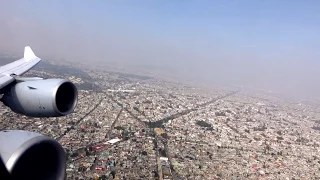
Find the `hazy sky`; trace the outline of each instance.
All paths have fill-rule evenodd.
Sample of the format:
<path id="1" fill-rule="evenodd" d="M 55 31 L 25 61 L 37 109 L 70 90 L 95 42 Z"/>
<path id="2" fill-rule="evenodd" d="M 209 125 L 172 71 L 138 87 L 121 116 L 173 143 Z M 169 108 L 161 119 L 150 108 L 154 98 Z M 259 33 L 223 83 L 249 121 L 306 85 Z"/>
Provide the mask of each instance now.
<path id="1" fill-rule="evenodd" d="M 148 66 L 166 69 L 175 76 L 184 76 L 189 79 L 207 82 L 222 82 L 281 91 L 293 94 L 308 94 L 320 97 L 320 1 L 315 0 L 186 0 L 97 0 L 4 0 L 0 2 L 0 50 L 21 53 L 25 45 L 31 45 L 38 56 L 52 57 L 59 59 L 64 58 L 69 60 L 87 62 L 117 62 L 121 64 L 133 64 L 139 66 Z"/>

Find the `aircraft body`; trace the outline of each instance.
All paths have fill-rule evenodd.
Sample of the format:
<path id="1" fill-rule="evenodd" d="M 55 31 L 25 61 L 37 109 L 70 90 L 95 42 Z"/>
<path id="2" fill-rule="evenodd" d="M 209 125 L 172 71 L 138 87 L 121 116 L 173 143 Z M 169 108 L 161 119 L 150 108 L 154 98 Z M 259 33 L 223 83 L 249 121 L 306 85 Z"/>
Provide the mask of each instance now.
<path id="1" fill-rule="evenodd" d="M 78 92 L 76 87 L 71 81 L 64 79 L 45 79 L 38 77 L 27 77 L 21 76 L 38 64 L 42 60 L 36 56 L 30 47 L 26 46 L 24 50 L 24 56 L 20 59 L 0 67 L 0 94 L 2 94 L 1 101 L 13 111 L 20 114 L 31 117 L 56 117 L 68 115 L 73 112 L 77 104 L 78 96 Z M 0 130 L 0 158 L 5 166 L 6 170 L 3 169 L 4 167 L 0 166 L 0 172 L 7 171 L 10 175 L 10 179 L 65 179 L 66 157 L 64 150 L 60 144 L 55 140 L 37 133 L 20 130 Z M 0 179 L 8 179 L 2 177 L 3 173 L 0 173 Z"/>

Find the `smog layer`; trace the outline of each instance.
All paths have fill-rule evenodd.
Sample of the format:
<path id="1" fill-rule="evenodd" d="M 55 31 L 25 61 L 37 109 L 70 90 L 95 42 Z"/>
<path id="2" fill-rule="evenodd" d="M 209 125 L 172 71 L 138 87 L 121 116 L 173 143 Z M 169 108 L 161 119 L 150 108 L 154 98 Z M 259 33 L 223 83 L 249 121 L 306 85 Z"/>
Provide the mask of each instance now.
<path id="1" fill-rule="evenodd" d="M 284 100 L 262 93 L 253 93 L 230 88 L 213 87 L 209 89 L 205 87 L 198 87 L 153 77 L 142 76 L 137 74 L 104 70 L 98 68 L 76 67 L 66 63 L 51 64 L 42 62 L 36 69 L 30 71 L 27 75 L 31 76 L 68 78 L 76 84 L 79 89 L 79 103 L 74 113 L 65 117 L 45 119 L 37 118 L 28 118 L 14 113 L 3 105 L 0 111 L 1 115 L 0 128 L 5 129 L 20 129 L 42 133 L 59 141 L 65 149 L 68 156 L 67 163 L 67 179 L 183 179 L 255 179 L 259 178 L 272 179 L 319 179 L 320 157 L 318 151 L 320 144 L 319 129 L 319 108 L 305 103 Z"/>

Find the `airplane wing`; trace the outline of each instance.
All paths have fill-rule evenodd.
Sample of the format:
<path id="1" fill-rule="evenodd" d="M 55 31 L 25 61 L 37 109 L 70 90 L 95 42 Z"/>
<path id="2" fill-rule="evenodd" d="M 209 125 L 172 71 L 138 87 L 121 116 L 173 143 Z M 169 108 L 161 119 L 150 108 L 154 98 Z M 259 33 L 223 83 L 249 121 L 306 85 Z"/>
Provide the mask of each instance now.
<path id="1" fill-rule="evenodd" d="M 36 65 L 41 61 L 41 59 L 37 57 L 29 46 L 26 46 L 24 50 L 24 57 L 21 59 L 5 65 L 0 67 L 0 89 L 4 88 L 6 86 L 15 80 L 15 76 L 23 75 L 25 73 Z"/>
<path id="2" fill-rule="evenodd" d="M 29 46 L 25 46 L 24 57 L 21 59 L 0 67 L 0 93 L 2 96 L 0 100 L 3 104 L 8 107 L 14 112 L 31 117 L 56 117 L 68 115 L 73 112 L 77 104 L 78 98 L 78 92 L 76 86 L 69 80 L 57 78 L 51 78 L 45 79 L 38 77 L 27 77 L 21 76 L 41 61 L 33 52 Z M 0 130 L 0 179 L 66 179 L 66 155 L 62 146 L 56 140 L 40 134 L 21 130 Z M 50 156 L 45 155 L 50 151 Z M 56 163 L 51 163 L 53 158 Z M 20 119 L 15 120 L 19 121 Z"/>

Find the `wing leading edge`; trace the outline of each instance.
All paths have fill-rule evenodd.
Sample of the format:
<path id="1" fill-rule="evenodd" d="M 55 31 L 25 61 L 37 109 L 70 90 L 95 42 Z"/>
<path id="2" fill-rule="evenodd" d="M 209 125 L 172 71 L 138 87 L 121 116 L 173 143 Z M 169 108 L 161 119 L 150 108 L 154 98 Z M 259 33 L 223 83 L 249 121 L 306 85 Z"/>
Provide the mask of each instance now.
<path id="1" fill-rule="evenodd" d="M 14 76 L 19 75 L 17 76 L 22 75 L 39 63 L 42 60 L 38 57 L 37 57 L 29 46 L 26 46 L 24 49 L 24 57 L 21 59 L 17 60 L 13 62 L 0 67 L 0 89 L 4 88 L 6 86 L 15 80 L 14 77 Z"/>

